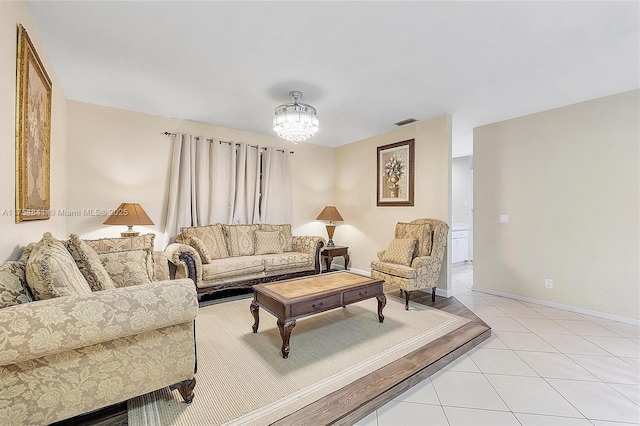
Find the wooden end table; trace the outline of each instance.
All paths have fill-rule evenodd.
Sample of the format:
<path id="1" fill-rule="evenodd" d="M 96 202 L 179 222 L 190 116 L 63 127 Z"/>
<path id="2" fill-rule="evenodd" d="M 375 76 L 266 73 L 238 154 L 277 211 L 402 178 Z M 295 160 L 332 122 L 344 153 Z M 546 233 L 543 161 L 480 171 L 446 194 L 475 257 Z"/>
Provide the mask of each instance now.
<path id="1" fill-rule="evenodd" d="M 262 284 L 253 286 L 254 299 L 249 307 L 254 318 L 253 333 L 257 333 L 259 324 L 259 308 L 261 307 L 275 316 L 282 340 L 281 354 L 283 358 L 287 359 L 290 351 L 290 336 L 297 319 L 351 304 L 375 297 L 378 303 L 377 313 L 379 322 L 383 324 L 384 318 L 382 311 L 386 303 L 386 297 L 383 292 L 384 280 L 373 279 L 343 271 L 330 274 L 325 274 L 280 281 L 275 283 Z"/>
<path id="2" fill-rule="evenodd" d="M 345 270 L 347 269 L 350 261 L 350 258 L 348 252 L 348 247 L 344 246 L 334 246 L 332 247 L 325 247 L 321 252 L 321 256 L 324 260 L 327 268 L 325 272 L 331 272 L 331 264 L 334 257 L 343 256 L 345 265 Z"/>

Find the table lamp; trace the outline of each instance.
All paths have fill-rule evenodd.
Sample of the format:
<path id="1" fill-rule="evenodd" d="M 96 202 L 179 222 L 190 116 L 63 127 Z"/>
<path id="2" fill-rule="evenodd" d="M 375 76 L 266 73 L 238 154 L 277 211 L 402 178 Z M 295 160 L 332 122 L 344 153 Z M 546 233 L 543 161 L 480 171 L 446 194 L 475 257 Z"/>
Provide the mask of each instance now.
<path id="1" fill-rule="evenodd" d="M 154 225 L 154 224 L 143 209 L 138 203 L 122 203 L 110 216 L 103 224 L 112 225 L 124 225 L 128 227 L 127 231 L 121 233 L 121 237 L 129 237 L 138 236 L 140 232 L 133 232 L 133 225 Z"/>
<path id="2" fill-rule="evenodd" d="M 332 240 L 335 228 L 334 221 L 342 221 L 344 220 L 338 211 L 335 206 L 326 206 L 318 216 L 316 219 L 319 220 L 328 220 L 329 224 L 326 227 L 329 239 L 326 247 L 335 247 L 333 240 Z"/>

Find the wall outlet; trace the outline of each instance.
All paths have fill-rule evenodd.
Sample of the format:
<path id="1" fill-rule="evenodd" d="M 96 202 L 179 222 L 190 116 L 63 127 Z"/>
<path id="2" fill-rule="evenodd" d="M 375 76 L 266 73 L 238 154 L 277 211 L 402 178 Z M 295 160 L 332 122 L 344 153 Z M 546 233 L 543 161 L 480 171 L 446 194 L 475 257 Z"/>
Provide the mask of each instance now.
<path id="1" fill-rule="evenodd" d="M 507 215 L 499 215 L 499 222 L 502 223 L 508 223 L 509 221 L 509 216 Z"/>
<path id="2" fill-rule="evenodd" d="M 546 279 L 544 280 L 545 288 L 553 288 L 553 280 L 551 279 Z"/>

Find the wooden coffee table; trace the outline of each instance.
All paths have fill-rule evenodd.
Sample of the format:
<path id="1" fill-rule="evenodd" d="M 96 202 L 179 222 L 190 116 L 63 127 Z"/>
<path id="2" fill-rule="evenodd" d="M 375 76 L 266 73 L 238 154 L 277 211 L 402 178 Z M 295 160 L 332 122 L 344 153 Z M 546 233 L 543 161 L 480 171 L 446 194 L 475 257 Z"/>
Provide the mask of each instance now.
<path id="1" fill-rule="evenodd" d="M 378 321 L 383 324 L 384 318 L 382 311 L 386 303 L 386 297 L 383 292 L 384 280 L 374 279 L 344 271 L 281 281 L 274 283 L 262 284 L 253 286 L 254 296 L 250 308 L 254 318 L 253 333 L 257 333 L 259 324 L 259 308 L 262 307 L 277 318 L 277 323 L 282 339 L 281 351 L 283 358 L 287 359 L 291 348 L 289 344 L 291 332 L 295 325 L 297 319 L 351 304 L 375 297 L 378 302 Z"/>

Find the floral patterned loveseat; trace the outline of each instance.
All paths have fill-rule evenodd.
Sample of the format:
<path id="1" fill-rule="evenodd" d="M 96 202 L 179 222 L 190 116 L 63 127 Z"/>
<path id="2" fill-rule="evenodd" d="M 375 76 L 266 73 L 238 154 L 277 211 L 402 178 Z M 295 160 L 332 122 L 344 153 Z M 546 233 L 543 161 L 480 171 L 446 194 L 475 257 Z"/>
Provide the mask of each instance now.
<path id="1" fill-rule="evenodd" d="M 206 226 L 183 227 L 174 244 L 169 245 L 165 251 L 167 255 L 179 267 L 176 276 L 194 276 L 199 296 L 231 288 L 247 288 L 256 284 L 320 273 L 320 252 L 325 243 L 324 238 L 317 236 L 293 236 L 290 224 L 276 225 L 269 224 L 235 225 L 215 224 Z M 185 254 L 189 256 L 180 257 Z"/>
<path id="2" fill-rule="evenodd" d="M 0 266 L 0 425 L 48 424 L 113 404 L 168 386 L 179 391 L 187 403 L 193 398 L 195 362 L 194 321 L 199 307 L 192 279 L 167 280 L 170 270 L 163 253 L 152 253 L 153 237 L 141 236 L 125 241 L 118 239 L 83 241 L 72 235 L 68 241 L 58 241 L 47 233 L 40 242 L 29 244 L 19 260 L 6 262 Z"/>

